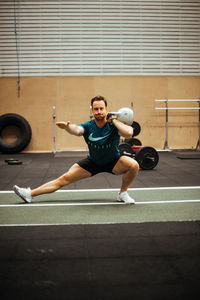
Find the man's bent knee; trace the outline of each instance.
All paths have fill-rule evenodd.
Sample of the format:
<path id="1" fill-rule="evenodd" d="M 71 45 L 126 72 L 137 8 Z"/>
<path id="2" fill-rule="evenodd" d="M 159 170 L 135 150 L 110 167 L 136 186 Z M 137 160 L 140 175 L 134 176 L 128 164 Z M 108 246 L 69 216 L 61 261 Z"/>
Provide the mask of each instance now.
<path id="1" fill-rule="evenodd" d="M 131 170 L 137 173 L 139 170 L 139 165 L 137 161 L 132 158 L 125 156 L 121 156 L 117 163 L 113 169 L 113 173 L 117 175 L 120 174 L 126 173 L 126 172 Z"/>
<path id="2" fill-rule="evenodd" d="M 131 159 L 133 160 L 128 163 L 126 171 L 124 173 L 130 172 L 128 173 L 133 173 L 133 175 L 137 175 L 139 170 L 139 165 L 137 161 L 133 159 Z"/>
<path id="3" fill-rule="evenodd" d="M 137 161 L 133 159 L 131 164 L 131 168 L 138 172 L 139 170 L 139 165 Z"/>

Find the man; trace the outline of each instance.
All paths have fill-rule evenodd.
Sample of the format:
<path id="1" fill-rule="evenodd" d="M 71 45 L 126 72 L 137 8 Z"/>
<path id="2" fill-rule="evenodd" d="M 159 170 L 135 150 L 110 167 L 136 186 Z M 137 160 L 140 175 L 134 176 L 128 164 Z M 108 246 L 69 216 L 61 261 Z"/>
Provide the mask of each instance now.
<path id="1" fill-rule="evenodd" d="M 135 201 L 128 195 L 127 190 L 136 177 L 139 169 L 138 163 L 133 159 L 129 157 L 120 155 L 118 147 L 121 136 L 128 138 L 132 137 L 133 133 L 133 129 L 132 127 L 121 122 L 115 118 L 110 117 L 107 121 L 107 102 L 105 98 L 101 96 L 97 96 L 92 99 L 91 102 L 92 111 L 94 119 L 78 125 L 72 124 L 69 122 L 57 122 L 56 124 L 59 128 L 64 129 L 69 133 L 76 136 L 83 136 L 89 148 L 89 156 L 86 158 L 76 163 L 63 175 L 56 179 L 46 183 L 39 187 L 32 190 L 29 188 L 21 188 L 15 185 L 14 188 L 15 193 L 19 196 L 26 202 L 30 203 L 34 197 L 42 194 L 51 193 L 70 183 L 95 175 L 101 172 L 108 172 L 116 175 L 123 174 L 121 188 L 117 200 L 126 203 L 134 203 Z"/>

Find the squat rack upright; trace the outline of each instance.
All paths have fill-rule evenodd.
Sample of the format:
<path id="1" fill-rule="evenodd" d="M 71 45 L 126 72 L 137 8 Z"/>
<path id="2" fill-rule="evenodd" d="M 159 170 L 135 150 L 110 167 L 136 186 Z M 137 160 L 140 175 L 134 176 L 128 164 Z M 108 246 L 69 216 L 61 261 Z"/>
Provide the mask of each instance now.
<path id="1" fill-rule="evenodd" d="M 159 110 L 165 110 L 165 135 L 164 150 L 169 150 L 168 143 L 168 128 L 169 124 L 168 120 L 169 110 L 198 110 L 199 112 L 199 120 L 198 118 L 199 126 L 199 132 L 198 139 L 196 147 L 196 151 L 199 147 L 200 149 L 200 99 L 157 99 L 154 101 L 159 102 L 165 102 L 165 107 L 157 107 L 154 109 Z M 169 107 L 169 102 L 196 102 L 198 103 L 198 107 Z"/>

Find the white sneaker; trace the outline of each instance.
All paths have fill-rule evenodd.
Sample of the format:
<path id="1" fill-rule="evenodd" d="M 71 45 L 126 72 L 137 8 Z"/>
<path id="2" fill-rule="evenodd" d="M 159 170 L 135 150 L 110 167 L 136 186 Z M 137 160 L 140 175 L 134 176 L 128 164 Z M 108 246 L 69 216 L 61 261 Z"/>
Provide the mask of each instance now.
<path id="1" fill-rule="evenodd" d="M 122 192 L 124 193 L 119 194 L 117 198 L 118 203 L 119 202 L 123 202 L 127 204 L 134 204 L 135 202 L 135 200 L 130 197 L 127 192 Z"/>
<path id="2" fill-rule="evenodd" d="M 32 202 L 31 189 L 29 188 L 21 188 L 16 185 L 13 188 L 15 193 L 25 201 L 25 202 L 30 203 Z"/>

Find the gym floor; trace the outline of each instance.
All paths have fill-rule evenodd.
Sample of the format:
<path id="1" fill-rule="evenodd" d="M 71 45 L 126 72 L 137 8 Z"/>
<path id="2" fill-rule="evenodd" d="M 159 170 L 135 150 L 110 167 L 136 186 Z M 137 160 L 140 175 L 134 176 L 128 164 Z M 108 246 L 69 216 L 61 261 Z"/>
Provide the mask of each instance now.
<path id="1" fill-rule="evenodd" d="M 199 292 L 200 239 L 200 151 L 174 152 L 159 152 L 160 161 L 155 169 L 150 171 L 140 170 L 138 177 L 131 187 L 130 194 L 137 200 L 135 205 L 116 204 L 115 198 L 121 183 L 121 176 L 103 173 L 91 178 L 75 183 L 63 188 L 60 192 L 35 198 L 34 204 L 25 204 L 12 191 L 12 185 L 35 187 L 64 173 L 72 164 L 86 155 L 82 152 L 71 152 L 51 154 L 34 154 L 0 155 L 0 249 L 1 271 L 0 279 L 2 299 L 19 299 L 26 297 L 33 299 L 134 299 L 142 300 L 147 299 L 182 299 L 196 299 Z M 8 165 L 4 160 L 14 157 L 23 163 L 20 165 Z"/>
<path id="2" fill-rule="evenodd" d="M 56 178 L 68 170 L 68 169 L 72 164 L 86 156 L 88 152 L 57 152 L 55 155 L 51 153 L 27 154 L 18 154 L 12 155 L 4 154 L 0 154 L 1 179 L 0 184 L 0 190 L 11 190 L 14 184 L 24 187 L 29 187 L 34 188 L 46 182 Z M 174 151 L 172 152 L 159 152 L 159 162 L 155 169 L 148 171 L 141 170 L 132 187 L 136 188 L 153 187 L 184 186 L 198 186 L 200 183 L 200 151 Z M 102 173 L 91 178 L 74 183 L 62 189 L 69 189 L 114 188 L 119 188 L 121 183 L 121 176 L 113 176 L 112 174 Z M 4 161 L 12 158 L 21 161 L 23 165 L 9 165 Z"/>

